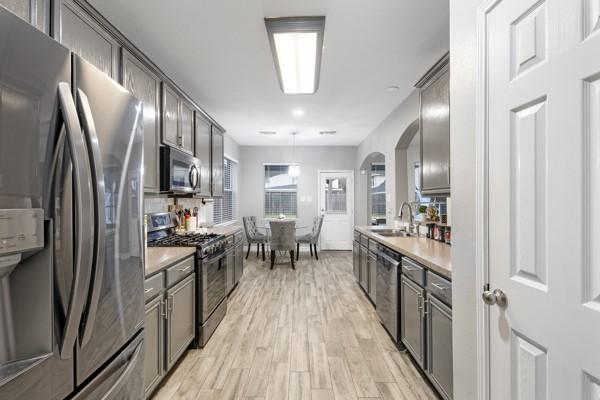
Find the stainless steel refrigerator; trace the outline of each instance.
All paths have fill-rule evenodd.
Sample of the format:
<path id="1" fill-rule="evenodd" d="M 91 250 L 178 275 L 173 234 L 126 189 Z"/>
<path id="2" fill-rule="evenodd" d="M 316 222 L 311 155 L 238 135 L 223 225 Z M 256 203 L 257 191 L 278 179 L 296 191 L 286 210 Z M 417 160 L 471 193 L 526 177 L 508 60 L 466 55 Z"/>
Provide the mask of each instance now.
<path id="1" fill-rule="evenodd" d="M 143 283 L 142 184 L 143 140 L 141 103 L 118 84 L 50 38 L 0 7 L 0 399 L 143 399 Z"/>

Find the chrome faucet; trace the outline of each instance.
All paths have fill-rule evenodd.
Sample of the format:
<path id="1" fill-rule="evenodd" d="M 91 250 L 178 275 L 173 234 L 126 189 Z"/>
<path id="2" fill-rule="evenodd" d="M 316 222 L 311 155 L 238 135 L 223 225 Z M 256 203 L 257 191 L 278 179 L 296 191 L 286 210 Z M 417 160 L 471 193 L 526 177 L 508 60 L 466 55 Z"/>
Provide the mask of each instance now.
<path id="1" fill-rule="evenodd" d="M 398 215 L 401 220 L 402 220 L 405 206 L 407 206 L 409 211 L 409 221 L 408 232 L 411 233 L 416 233 L 416 226 L 414 223 L 414 217 L 412 207 L 407 201 L 403 202 L 400 208 L 399 215 Z"/>

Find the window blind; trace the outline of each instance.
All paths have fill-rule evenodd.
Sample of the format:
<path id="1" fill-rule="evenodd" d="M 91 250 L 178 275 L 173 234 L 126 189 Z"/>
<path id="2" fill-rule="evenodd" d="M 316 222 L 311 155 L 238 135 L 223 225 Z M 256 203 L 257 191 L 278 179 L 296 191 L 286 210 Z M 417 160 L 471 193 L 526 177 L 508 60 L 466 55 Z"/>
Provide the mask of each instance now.
<path id="1" fill-rule="evenodd" d="M 371 165 L 371 217 L 377 219 L 382 219 L 386 217 L 386 209 L 385 186 L 385 164 L 377 164 L 375 163 Z"/>
<path id="2" fill-rule="evenodd" d="M 297 182 L 296 178 L 289 175 L 289 165 L 264 165 L 264 214 L 265 218 L 275 218 L 282 214 L 289 218 L 293 218 L 297 217 Z"/>
<path id="3" fill-rule="evenodd" d="M 215 198 L 213 205 L 213 220 L 214 224 L 221 224 L 233 221 L 237 219 L 237 163 L 227 158 L 224 159 L 223 178 L 224 193 L 222 198 Z"/>

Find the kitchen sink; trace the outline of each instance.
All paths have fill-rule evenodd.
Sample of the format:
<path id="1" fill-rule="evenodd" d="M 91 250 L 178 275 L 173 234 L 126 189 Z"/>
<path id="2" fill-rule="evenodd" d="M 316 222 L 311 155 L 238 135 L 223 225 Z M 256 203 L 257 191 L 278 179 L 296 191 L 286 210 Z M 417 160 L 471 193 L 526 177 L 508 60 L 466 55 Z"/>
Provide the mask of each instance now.
<path id="1" fill-rule="evenodd" d="M 385 237 L 412 237 L 416 235 L 411 233 L 410 233 L 404 230 L 396 229 L 370 229 L 371 232 Z"/>

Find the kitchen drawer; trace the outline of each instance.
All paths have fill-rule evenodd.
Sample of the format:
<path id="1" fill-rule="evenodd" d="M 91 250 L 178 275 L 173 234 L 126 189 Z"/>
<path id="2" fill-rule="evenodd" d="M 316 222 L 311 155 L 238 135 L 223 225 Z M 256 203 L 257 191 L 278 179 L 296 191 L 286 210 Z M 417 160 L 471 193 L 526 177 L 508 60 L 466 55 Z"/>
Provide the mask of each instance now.
<path id="1" fill-rule="evenodd" d="M 447 305 L 451 307 L 452 305 L 452 286 L 451 282 L 444 278 L 432 272 L 428 271 L 427 274 L 427 291 L 438 299 L 443 302 Z"/>
<path id="2" fill-rule="evenodd" d="M 377 251 L 378 244 L 376 241 L 371 239 L 368 244 L 368 248 L 371 253 L 376 254 L 378 250 Z"/>
<path id="3" fill-rule="evenodd" d="M 365 235 L 361 235 L 360 242 L 361 245 L 367 247 L 369 246 L 369 238 Z"/>
<path id="4" fill-rule="evenodd" d="M 145 302 L 147 302 L 161 293 L 164 288 L 164 277 L 162 272 L 145 279 L 144 288 L 144 298 Z"/>
<path id="5" fill-rule="evenodd" d="M 181 280 L 189 275 L 194 272 L 194 268 L 195 260 L 194 255 L 168 268 L 166 272 L 167 274 L 167 287 L 170 287 Z"/>
<path id="6" fill-rule="evenodd" d="M 402 273 L 408 278 L 422 287 L 425 287 L 425 269 L 421 266 L 415 262 L 410 259 L 403 257 L 402 260 Z"/>
<path id="7" fill-rule="evenodd" d="M 243 241 L 244 233 L 241 231 L 240 231 L 234 234 L 234 240 L 235 244 L 239 243 Z"/>

